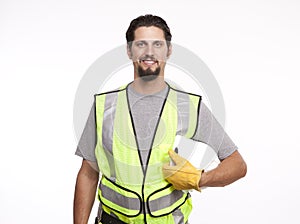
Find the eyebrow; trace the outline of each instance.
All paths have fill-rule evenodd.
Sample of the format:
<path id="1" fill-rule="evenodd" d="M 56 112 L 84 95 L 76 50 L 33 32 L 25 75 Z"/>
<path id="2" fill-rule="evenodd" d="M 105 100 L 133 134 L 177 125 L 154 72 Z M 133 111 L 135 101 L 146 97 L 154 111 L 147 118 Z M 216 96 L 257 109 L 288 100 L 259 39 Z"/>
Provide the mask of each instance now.
<path id="1" fill-rule="evenodd" d="M 151 41 L 156 43 L 157 42 L 165 42 L 165 40 L 153 39 L 148 39 L 150 40 L 144 39 L 140 39 L 142 40 L 135 40 L 132 42 L 146 42 Z"/>
<path id="2" fill-rule="evenodd" d="M 162 40 L 154 40 L 153 43 L 164 43 L 166 41 Z"/>

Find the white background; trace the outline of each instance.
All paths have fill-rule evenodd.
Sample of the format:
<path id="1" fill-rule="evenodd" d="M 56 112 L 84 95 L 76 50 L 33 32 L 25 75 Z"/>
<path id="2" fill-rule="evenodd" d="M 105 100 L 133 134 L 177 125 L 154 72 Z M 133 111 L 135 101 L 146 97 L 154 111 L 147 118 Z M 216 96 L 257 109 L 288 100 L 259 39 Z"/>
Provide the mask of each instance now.
<path id="1" fill-rule="evenodd" d="M 0 7 L 0 148 L 1 152 L 0 173 L 0 223 L 72 223 L 72 205 L 76 175 L 82 160 L 74 155 L 77 142 L 73 127 L 73 104 L 76 91 L 81 79 L 88 68 L 98 57 L 115 47 L 125 43 L 125 33 L 130 21 L 139 15 L 149 13 L 160 15 L 167 21 L 171 29 L 174 42 L 193 51 L 208 65 L 221 87 L 226 107 L 226 130 L 237 145 L 248 165 L 248 174 L 244 179 L 224 188 L 207 189 L 200 193 L 194 194 L 194 209 L 190 219 L 190 223 L 250 223 L 299 223 L 300 193 L 299 169 L 297 164 L 299 157 L 299 108 L 300 14 L 300 3 L 295 0 L 254 0 L 167 1 L 138 1 L 54 0 L 42 1 L 0 0 Z"/>

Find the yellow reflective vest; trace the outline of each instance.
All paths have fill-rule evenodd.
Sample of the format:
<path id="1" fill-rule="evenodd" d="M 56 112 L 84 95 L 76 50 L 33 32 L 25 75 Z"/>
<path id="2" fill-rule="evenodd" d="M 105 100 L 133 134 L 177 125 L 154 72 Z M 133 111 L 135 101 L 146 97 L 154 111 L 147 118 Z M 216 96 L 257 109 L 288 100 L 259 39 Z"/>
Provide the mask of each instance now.
<path id="1" fill-rule="evenodd" d="M 195 133 L 198 121 L 198 113 L 201 97 L 199 96 L 182 92 L 173 88 L 168 85 L 168 92 L 160 113 L 160 117 L 157 123 L 155 132 L 146 165 L 143 166 L 137 139 L 132 115 L 128 101 L 128 94 L 127 90 L 128 86 L 122 87 L 118 90 L 97 95 L 95 95 L 96 115 L 97 141 L 95 152 L 99 168 L 102 175 L 98 190 L 98 197 L 102 205 L 102 208 L 106 213 L 111 214 L 126 223 L 159 223 L 170 224 L 185 223 L 192 209 L 191 199 L 189 193 L 177 190 L 163 178 L 162 171 L 162 164 L 170 162 L 168 151 L 173 145 L 180 121 L 178 108 L 179 106 L 178 94 L 184 95 L 188 101 L 186 110 L 189 114 L 188 128 L 183 132 L 186 137 L 191 138 Z"/>

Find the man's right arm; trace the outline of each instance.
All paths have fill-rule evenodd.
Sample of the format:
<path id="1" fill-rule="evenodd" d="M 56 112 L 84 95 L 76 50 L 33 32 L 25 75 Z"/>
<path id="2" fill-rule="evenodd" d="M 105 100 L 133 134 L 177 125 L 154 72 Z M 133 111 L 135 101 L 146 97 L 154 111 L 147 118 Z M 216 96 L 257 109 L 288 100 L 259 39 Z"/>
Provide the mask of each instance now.
<path id="1" fill-rule="evenodd" d="M 97 188 L 99 177 L 99 172 L 96 163 L 83 159 L 81 168 L 78 173 L 76 182 L 74 200 L 73 214 L 74 224 L 84 224 L 88 223 L 89 216 L 95 200 L 95 195 Z"/>

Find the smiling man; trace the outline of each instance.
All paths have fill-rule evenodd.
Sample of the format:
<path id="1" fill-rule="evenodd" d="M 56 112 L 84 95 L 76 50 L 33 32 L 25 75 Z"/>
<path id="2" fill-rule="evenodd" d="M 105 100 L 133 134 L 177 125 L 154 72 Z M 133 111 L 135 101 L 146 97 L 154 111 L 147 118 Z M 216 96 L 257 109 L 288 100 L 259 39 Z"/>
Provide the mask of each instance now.
<path id="1" fill-rule="evenodd" d="M 128 55 L 134 66 L 134 81 L 113 91 L 95 95 L 95 100 L 81 138 L 75 153 L 83 158 L 83 162 L 78 174 L 75 191 L 74 204 L 74 223 L 79 224 L 87 223 L 94 201 L 96 191 L 98 186 L 99 210 L 95 223 L 144 223 L 183 224 L 188 222 L 188 218 L 192 210 L 191 196 L 187 190 L 194 189 L 200 192 L 202 187 L 214 187 L 228 185 L 246 175 L 246 165 L 235 145 L 202 101 L 201 96 L 185 92 L 174 87 L 165 81 L 164 74 L 166 62 L 172 52 L 171 35 L 169 27 L 163 19 L 157 16 L 145 15 L 137 18 L 132 21 L 126 33 Z M 208 172 L 198 170 L 172 150 L 176 134 L 210 145 L 216 152 L 221 162 L 218 167 Z M 99 175 L 101 171 L 101 179 L 98 185 Z M 170 165 L 170 161 L 174 161 L 174 165 Z"/>

